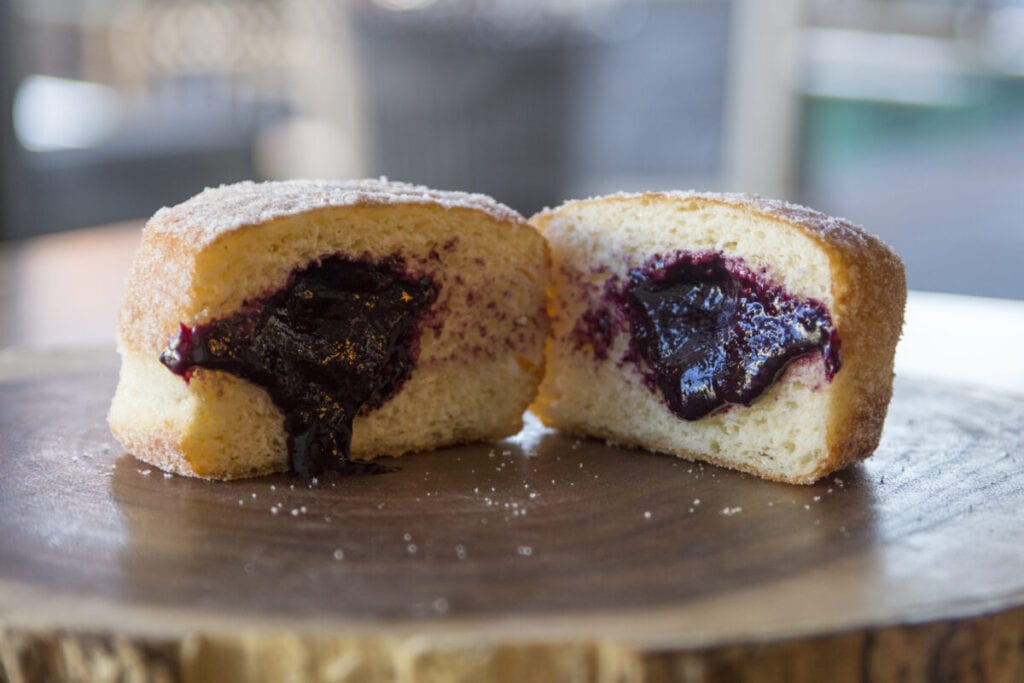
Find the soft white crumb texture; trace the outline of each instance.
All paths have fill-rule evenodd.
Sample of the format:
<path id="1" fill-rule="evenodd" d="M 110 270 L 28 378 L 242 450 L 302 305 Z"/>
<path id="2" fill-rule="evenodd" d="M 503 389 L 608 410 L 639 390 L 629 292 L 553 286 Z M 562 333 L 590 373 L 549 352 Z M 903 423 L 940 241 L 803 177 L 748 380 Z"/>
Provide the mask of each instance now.
<path id="1" fill-rule="evenodd" d="M 602 287 L 606 278 L 615 275 L 623 277 L 655 254 L 667 256 L 682 248 L 693 253 L 716 253 L 740 259 L 752 270 L 759 272 L 794 296 L 814 299 L 829 307 L 832 303 L 831 274 L 828 256 L 809 235 L 793 230 L 780 230 L 776 222 L 751 212 L 743 205 L 694 201 L 649 201 L 624 195 L 620 201 L 574 202 L 548 217 L 544 224 L 544 233 L 552 249 L 552 258 L 557 267 L 571 269 L 587 278 L 592 285 Z"/>
<path id="2" fill-rule="evenodd" d="M 886 387 L 862 389 L 865 382 L 891 382 L 891 356 L 896 338 L 887 332 L 888 376 L 884 352 L 879 356 L 879 374 L 864 373 L 864 381 L 849 379 L 861 373 L 864 353 L 852 348 L 852 367 L 840 384 L 828 382 L 820 353 L 794 361 L 776 383 L 750 407 L 735 405 L 696 421 L 685 421 L 670 411 L 660 392 L 651 390 L 637 361 L 629 357 L 629 323 L 619 316 L 620 330 L 604 360 L 572 332 L 584 313 L 607 309 L 606 286 L 610 281 L 628 282 L 629 272 L 656 256 L 667 257 L 674 253 L 713 253 L 737 260 L 772 284 L 783 287 L 790 295 L 818 301 L 829 309 L 836 327 L 843 328 L 845 312 L 854 310 L 847 300 L 837 301 L 835 250 L 826 248 L 830 243 L 855 251 L 870 242 L 882 253 L 892 254 L 855 226 L 797 206 L 744 195 L 716 195 L 689 193 L 654 193 L 642 195 L 619 195 L 571 202 L 533 217 L 549 242 L 552 257 L 551 338 L 547 351 L 547 370 L 535 409 L 547 424 L 567 431 L 597 436 L 619 444 L 636 446 L 708 461 L 783 481 L 808 482 L 820 476 L 822 468 L 851 458 L 829 439 L 837 434 L 836 388 L 846 392 L 853 405 L 871 408 L 881 394 L 889 401 Z M 864 448 L 850 442 L 850 452 L 862 457 Z M 851 380 L 858 384 L 857 391 L 849 391 Z"/>

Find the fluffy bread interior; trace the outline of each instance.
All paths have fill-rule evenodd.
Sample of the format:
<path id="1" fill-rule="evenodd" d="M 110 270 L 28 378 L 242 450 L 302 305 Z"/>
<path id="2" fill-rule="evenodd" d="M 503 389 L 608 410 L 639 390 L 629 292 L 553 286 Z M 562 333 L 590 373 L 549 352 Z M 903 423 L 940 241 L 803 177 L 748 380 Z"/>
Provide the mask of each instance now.
<path id="1" fill-rule="evenodd" d="M 228 316 L 248 301 L 283 287 L 292 271 L 332 255 L 377 261 L 398 254 L 411 274 L 430 276 L 441 291 L 424 320 L 416 365 L 409 379 L 386 404 L 355 419 L 351 455 L 364 459 L 513 434 L 520 428 L 523 412 L 534 396 L 543 366 L 542 348 L 547 328 L 544 304 L 546 250 L 542 238 L 526 223 L 501 220 L 481 210 L 425 204 L 332 206 L 285 216 L 224 233 L 197 252 L 180 233 L 148 229 L 130 278 L 118 333 L 123 370 L 108 419 L 114 432 L 129 452 L 164 469 L 194 476 L 228 479 L 284 470 L 288 466 L 283 417 L 263 389 L 229 374 L 199 369 L 188 384 L 159 363 L 159 354 L 181 322 L 190 326 Z"/>
<path id="2" fill-rule="evenodd" d="M 648 194 L 572 202 L 531 219 L 548 238 L 552 260 L 552 287 L 548 302 L 553 327 L 546 354 L 547 369 L 534 410 L 550 427 L 723 465 L 780 481 L 807 483 L 855 459 L 867 456 L 877 445 L 891 389 L 893 352 L 899 333 L 905 289 L 901 264 L 883 244 L 849 226 L 833 231 L 774 216 L 743 202 L 714 200 L 703 196 Z M 816 300 L 830 311 L 843 352 L 843 369 L 829 382 L 820 352 L 796 360 L 752 406 L 732 405 L 701 419 L 687 422 L 671 412 L 662 396 L 647 385 L 642 368 L 628 356 L 630 341 L 629 325 L 625 322 L 604 359 L 572 332 L 584 314 L 608 305 L 603 295 L 611 278 L 628 281 L 629 273 L 654 255 L 668 256 L 676 252 L 712 253 L 739 260 L 792 296 Z"/>

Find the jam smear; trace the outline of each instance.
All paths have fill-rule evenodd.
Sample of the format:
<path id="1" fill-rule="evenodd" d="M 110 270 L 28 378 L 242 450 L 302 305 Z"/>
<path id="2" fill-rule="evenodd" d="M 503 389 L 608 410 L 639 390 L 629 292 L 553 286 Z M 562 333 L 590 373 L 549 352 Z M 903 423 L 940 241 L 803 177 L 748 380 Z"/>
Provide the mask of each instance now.
<path id="1" fill-rule="evenodd" d="M 820 350 L 824 359 L 828 380 L 840 369 L 838 340 L 828 311 L 818 302 L 793 298 L 777 287 L 768 286 L 742 268 L 732 269 L 720 255 L 681 255 L 669 261 L 657 260 L 630 274 L 625 306 L 632 328 L 633 348 L 652 370 L 652 378 L 674 413 L 687 420 L 697 420 L 729 404 L 750 405 L 766 391 L 793 360 Z"/>
<path id="2" fill-rule="evenodd" d="M 347 260 L 334 256 L 293 273 L 286 287 L 257 301 L 246 302 L 237 314 L 190 328 L 183 325 L 159 359 L 173 372 L 189 380 L 197 367 L 228 372 L 266 388 L 275 405 L 284 413 L 291 471 L 306 477 L 330 470 L 348 473 L 379 472 L 385 467 L 349 461 L 353 419 L 362 411 L 378 407 L 394 394 L 411 373 L 418 349 L 419 323 L 438 293 L 430 278 L 413 279 L 405 274 L 397 257 L 376 263 Z"/>

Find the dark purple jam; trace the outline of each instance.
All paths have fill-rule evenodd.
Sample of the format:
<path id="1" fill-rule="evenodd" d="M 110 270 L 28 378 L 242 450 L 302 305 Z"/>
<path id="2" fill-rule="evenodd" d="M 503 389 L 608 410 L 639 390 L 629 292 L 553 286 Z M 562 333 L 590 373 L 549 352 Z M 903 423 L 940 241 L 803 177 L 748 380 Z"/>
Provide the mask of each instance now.
<path id="1" fill-rule="evenodd" d="M 768 286 L 742 268 L 730 268 L 728 263 L 719 255 L 681 255 L 668 261 L 658 260 L 632 273 L 626 289 L 625 309 L 632 326 L 633 348 L 651 369 L 654 382 L 661 391 L 672 411 L 686 420 L 697 420 L 729 404 L 751 405 L 795 359 L 818 351 L 822 352 L 829 380 L 840 367 L 838 341 L 828 311 L 818 302 L 793 298 L 778 287 Z"/>
<path id="2" fill-rule="evenodd" d="M 353 419 L 360 412 L 378 407 L 394 394 L 411 373 L 418 348 L 419 323 L 438 293 L 430 278 L 413 279 L 405 274 L 398 258 L 374 263 L 332 257 L 293 273 L 286 287 L 257 301 L 249 301 L 233 316 L 189 328 L 183 325 L 159 358 L 169 369 L 189 380 L 196 367 L 228 372 L 264 387 L 277 407 L 284 412 L 291 470 L 304 477 L 327 471 L 358 472 L 380 469 L 349 461 Z"/>

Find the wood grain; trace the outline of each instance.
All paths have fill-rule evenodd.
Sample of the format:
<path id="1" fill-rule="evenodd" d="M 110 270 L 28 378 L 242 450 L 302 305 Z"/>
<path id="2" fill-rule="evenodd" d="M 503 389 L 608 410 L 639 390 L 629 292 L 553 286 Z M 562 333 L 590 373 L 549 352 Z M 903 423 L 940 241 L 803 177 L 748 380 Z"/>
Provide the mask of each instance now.
<path id="1" fill-rule="evenodd" d="M 397 473 L 368 477 L 322 479 L 315 484 L 285 476 L 223 484 L 167 476 L 119 451 L 103 420 L 117 375 L 113 357 L 99 353 L 73 369 L 34 373 L 30 362 L 0 364 L 0 431 L 0 676 L 13 680 L 553 680 L 819 680 L 828 671 L 837 680 L 1024 680 L 1024 398 L 916 380 L 899 382 L 882 446 L 872 459 L 812 487 L 792 487 L 650 453 L 623 450 L 533 429 L 515 440 L 402 457 Z"/>

